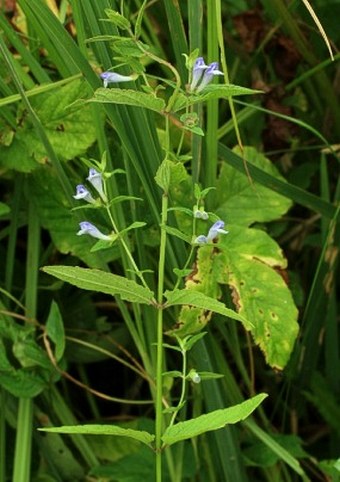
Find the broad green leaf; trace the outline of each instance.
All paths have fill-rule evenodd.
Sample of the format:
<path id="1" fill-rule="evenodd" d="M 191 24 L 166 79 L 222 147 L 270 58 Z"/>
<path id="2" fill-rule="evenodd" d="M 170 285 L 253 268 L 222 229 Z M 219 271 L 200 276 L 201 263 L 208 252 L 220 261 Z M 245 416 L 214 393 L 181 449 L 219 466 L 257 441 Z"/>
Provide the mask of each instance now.
<path id="1" fill-rule="evenodd" d="M 177 98 L 175 102 L 172 110 L 176 112 L 181 110 L 187 106 L 191 106 L 197 104 L 210 100 L 223 98 L 227 99 L 233 96 L 246 95 L 251 95 L 261 93 L 261 91 L 251 89 L 240 86 L 230 84 L 228 85 L 210 85 L 205 88 L 200 94 L 196 94 L 188 95 L 180 94 Z"/>
<path id="2" fill-rule="evenodd" d="M 162 437 L 162 440 L 165 445 L 171 445 L 177 442 L 192 438 L 207 432 L 223 428 L 225 425 L 238 423 L 248 417 L 260 404 L 267 396 L 267 394 L 259 394 L 254 397 L 239 404 L 225 409 L 221 409 L 205 414 L 193 419 L 178 423 L 166 429 Z"/>
<path id="3" fill-rule="evenodd" d="M 55 357 L 58 362 L 61 359 L 64 353 L 65 347 L 65 337 L 63 320 L 58 306 L 56 302 L 52 300 L 50 311 L 47 319 L 46 326 L 46 331 L 49 338 L 54 342 L 55 346 Z"/>
<path id="4" fill-rule="evenodd" d="M 9 361 L 6 355 L 6 351 L 4 343 L 0 339 L 0 385 L 13 395 L 16 397 L 29 398 L 36 396 L 46 387 L 46 382 L 41 376 L 34 371 L 22 368 L 14 368 Z"/>
<path id="5" fill-rule="evenodd" d="M 321 214 L 328 219 L 333 219 L 336 215 L 336 208 L 333 204 L 314 194 L 285 181 L 281 180 L 253 164 L 248 163 L 248 170 L 253 180 L 264 186 L 269 186 L 274 191 L 281 194 L 291 200 L 297 203 Z M 225 161 L 244 176 L 246 176 L 246 173 L 242 157 L 220 143 L 218 149 L 219 156 Z"/>
<path id="6" fill-rule="evenodd" d="M 217 184 L 216 198 L 218 205 L 217 213 L 221 218 L 229 223 L 243 225 L 247 226 L 255 222 L 264 222 L 271 221 L 280 217 L 288 211 L 292 204 L 290 200 L 268 188 L 257 183 L 253 183 L 245 176 L 224 162 Z M 243 153 L 245 162 L 251 163 L 260 168 L 264 171 L 283 181 L 284 179 L 272 163 L 262 154 L 252 147 L 245 147 Z M 238 147 L 233 151 L 242 157 L 242 153 Z"/>
<path id="7" fill-rule="evenodd" d="M 93 435 L 104 435 L 117 436 L 128 437 L 143 443 L 149 446 L 153 441 L 156 436 L 145 431 L 136 430 L 128 428 L 123 428 L 119 426 L 113 425 L 97 425 L 88 425 L 66 426 L 46 428 L 41 428 L 38 430 L 54 433 L 76 434 Z"/>
<path id="8" fill-rule="evenodd" d="M 168 307 L 176 305 L 187 305 L 220 314 L 227 317 L 243 322 L 247 326 L 251 325 L 245 318 L 234 311 L 226 307 L 225 305 L 214 298 L 208 296 L 201 292 L 187 289 L 189 290 L 182 290 L 166 291 L 164 296 L 168 299 L 165 307 Z"/>
<path id="9" fill-rule="evenodd" d="M 124 300 L 132 302 L 147 304 L 151 304 L 154 296 L 153 292 L 147 288 L 138 284 L 132 280 L 110 273 L 94 269 L 90 269 L 78 267 L 64 266 L 45 266 L 43 271 L 62 280 L 80 288 L 108 294 L 113 296 L 118 295 Z"/>
<path id="10" fill-rule="evenodd" d="M 88 148 L 92 145 L 96 138 L 96 133 L 90 106 L 86 105 L 77 106 L 71 109 L 70 104 L 83 97 L 90 91 L 83 81 L 76 80 L 55 90 L 38 95 L 31 99 L 32 106 L 39 119 L 56 154 L 61 159 L 68 160 L 85 153 Z M 12 142 L 8 147 L 2 147 L 1 160 L 1 165 L 7 168 L 25 172 L 30 171 L 47 161 L 45 149 L 35 129 L 25 111 L 20 107 L 17 116 L 18 127 Z"/>
<path id="11" fill-rule="evenodd" d="M 282 369 L 288 361 L 298 333 L 298 312 L 290 291 L 280 272 L 287 264 L 279 246 L 264 231 L 230 225 L 229 234 L 221 239 L 219 246 L 221 251 L 220 260 L 225 267 L 220 282 L 228 284 L 232 289 L 232 296 L 239 314 L 250 320 L 253 324 L 250 330 L 256 343 L 263 351 L 267 362 L 272 366 Z"/>
<path id="12" fill-rule="evenodd" d="M 164 111 L 165 107 L 165 103 L 163 99 L 155 97 L 153 94 L 149 94 L 134 90 L 130 89 L 108 88 L 100 88 L 95 91 L 94 97 L 87 102 L 111 103 L 116 104 L 128 105 L 145 108 L 160 113 Z"/>

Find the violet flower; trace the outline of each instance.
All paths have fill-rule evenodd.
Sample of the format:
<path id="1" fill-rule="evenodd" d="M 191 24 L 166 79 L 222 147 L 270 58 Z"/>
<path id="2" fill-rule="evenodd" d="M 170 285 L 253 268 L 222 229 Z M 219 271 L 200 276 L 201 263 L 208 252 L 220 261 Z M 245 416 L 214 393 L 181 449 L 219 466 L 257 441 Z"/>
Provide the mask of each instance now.
<path id="1" fill-rule="evenodd" d="M 203 77 L 199 85 L 196 90 L 197 92 L 201 92 L 212 80 L 214 76 L 219 75 L 225 75 L 219 70 L 219 63 L 217 62 L 212 62 L 206 69 L 204 73 Z"/>
<path id="2" fill-rule="evenodd" d="M 203 235 L 199 235 L 195 240 L 194 243 L 197 244 L 205 244 L 209 243 L 215 239 L 218 235 L 219 234 L 228 234 L 228 231 L 224 230 L 225 223 L 223 221 L 219 220 L 220 221 L 215 222 L 211 228 L 210 229 L 207 236 Z"/>
<path id="3" fill-rule="evenodd" d="M 73 198 L 77 200 L 81 200 L 81 199 L 85 201 L 93 204 L 96 202 L 94 198 L 93 198 L 91 194 L 85 186 L 81 184 L 80 184 L 76 186 L 76 195 L 73 195 Z"/>
<path id="4" fill-rule="evenodd" d="M 113 239 L 108 235 L 103 234 L 98 228 L 91 223 L 86 221 L 79 223 L 80 229 L 77 233 L 78 236 L 85 234 L 87 234 L 97 239 L 110 241 Z"/>
<path id="5" fill-rule="evenodd" d="M 215 222 L 211 228 L 209 230 L 207 238 L 208 242 L 213 240 L 214 239 L 219 235 L 217 234 L 228 234 L 228 231 L 224 230 L 225 223 L 223 221 L 219 220 L 220 221 Z"/>
<path id="6" fill-rule="evenodd" d="M 86 179 L 91 183 L 94 188 L 99 194 L 101 198 L 104 202 L 107 202 L 107 198 L 104 192 L 103 181 L 103 179 L 102 174 L 95 169 L 90 167 L 89 171 L 89 175 Z"/>
<path id="7" fill-rule="evenodd" d="M 100 74 L 101 79 L 103 80 L 103 85 L 105 89 L 110 83 L 115 83 L 126 82 L 135 80 L 135 77 L 131 76 L 128 76 L 120 74 L 113 72 L 104 72 Z"/>
<path id="8" fill-rule="evenodd" d="M 192 78 L 190 86 L 190 91 L 193 92 L 197 86 L 203 74 L 203 71 L 208 67 L 205 63 L 203 57 L 198 57 L 195 62 L 192 73 Z"/>

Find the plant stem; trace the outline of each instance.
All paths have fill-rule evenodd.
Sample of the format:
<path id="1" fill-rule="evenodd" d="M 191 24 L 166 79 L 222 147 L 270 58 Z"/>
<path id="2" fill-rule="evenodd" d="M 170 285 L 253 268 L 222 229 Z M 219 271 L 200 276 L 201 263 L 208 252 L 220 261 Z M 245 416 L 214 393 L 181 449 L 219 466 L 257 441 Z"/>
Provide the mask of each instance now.
<path id="1" fill-rule="evenodd" d="M 113 218 L 112 214 L 108 205 L 107 204 L 106 209 L 106 210 L 113 228 L 115 233 L 118 234 L 119 238 L 120 241 L 133 268 L 135 272 L 135 273 L 139 278 L 144 286 L 144 287 L 149 288 L 149 287 L 146 282 L 135 261 L 132 255 L 130 250 L 122 236 L 119 233 L 118 228 Z"/>
<path id="2" fill-rule="evenodd" d="M 31 452 L 32 442 L 33 407 L 33 403 L 31 399 L 21 398 L 19 404 L 16 439 L 13 474 L 13 482 L 29 482 L 30 478 Z M 39 263 L 40 230 L 39 219 L 31 201 L 29 204 L 28 225 L 28 242 L 26 268 L 26 294 L 25 298 L 26 312 L 27 319 L 35 319 L 36 315 L 37 295 L 37 282 Z"/>
<path id="3" fill-rule="evenodd" d="M 176 411 L 173 412 L 169 426 L 170 428 L 174 423 L 176 418 L 179 411 L 182 407 L 181 407 L 184 401 L 186 390 L 186 379 L 187 363 L 187 359 L 186 352 L 187 351 L 183 350 L 181 351 L 182 355 L 182 384 L 180 397 L 179 402 L 178 402 Z"/>
<path id="4" fill-rule="evenodd" d="M 165 258 L 167 234 L 165 228 L 167 221 L 168 199 L 167 193 L 164 193 L 162 199 L 161 232 L 160 248 L 158 274 L 158 294 L 157 298 L 159 306 L 158 308 L 157 329 L 157 357 L 156 380 L 156 400 L 155 404 L 156 418 L 155 436 L 156 452 L 156 482 L 162 482 L 162 454 L 161 450 L 162 442 L 161 438 L 162 434 L 162 418 L 163 420 L 162 410 L 163 362 L 163 311 L 161 306 L 163 301 L 164 279 Z"/>

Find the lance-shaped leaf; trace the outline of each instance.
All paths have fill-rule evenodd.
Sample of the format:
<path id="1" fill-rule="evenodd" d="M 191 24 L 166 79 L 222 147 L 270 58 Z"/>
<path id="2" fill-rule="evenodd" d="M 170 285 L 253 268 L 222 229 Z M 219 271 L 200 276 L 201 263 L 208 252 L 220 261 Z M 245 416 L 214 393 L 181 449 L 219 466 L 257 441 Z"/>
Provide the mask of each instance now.
<path id="1" fill-rule="evenodd" d="M 155 437 L 154 435 L 149 433 L 149 432 L 120 427 L 115 425 L 94 425 L 88 424 L 90 425 L 65 426 L 57 427 L 41 428 L 38 430 L 53 433 L 77 434 L 90 435 L 104 435 L 117 436 L 128 437 L 143 443 L 149 446 L 153 441 Z"/>
<path id="2" fill-rule="evenodd" d="M 52 301 L 50 310 L 46 324 L 46 331 L 49 338 L 54 342 L 55 346 L 55 357 L 57 361 L 60 361 L 64 353 L 65 349 L 65 337 L 63 321 L 59 308 L 56 302 Z"/>
<path id="3" fill-rule="evenodd" d="M 89 102 L 111 103 L 116 104 L 128 105 L 145 108 L 160 113 L 164 111 L 165 107 L 165 103 L 163 99 L 155 97 L 153 94 L 149 94 L 142 92 L 130 89 L 126 89 L 112 88 L 108 89 L 104 88 L 97 89 L 93 98 Z"/>
<path id="4" fill-rule="evenodd" d="M 246 326 L 251 324 L 242 316 L 237 313 L 233 310 L 226 307 L 225 304 L 219 301 L 214 298 L 208 296 L 201 292 L 192 290 L 176 290 L 172 291 L 166 291 L 165 296 L 167 299 L 166 307 L 177 305 L 187 305 L 220 314 L 227 317 L 240 321 L 242 321 Z"/>
<path id="5" fill-rule="evenodd" d="M 177 442 L 193 438 L 204 433 L 222 428 L 228 424 L 234 424 L 243 420 L 249 416 L 260 404 L 267 396 L 267 394 L 260 394 L 239 404 L 225 409 L 221 409 L 205 414 L 193 419 L 178 423 L 166 429 L 162 437 L 163 444 L 171 445 Z"/>
<path id="6" fill-rule="evenodd" d="M 245 95 L 251 95 L 261 93 L 261 91 L 255 90 L 240 86 L 230 84 L 228 85 L 210 85 L 204 88 L 204 90 L 199 94 L 187 95 L 181 94 L 177 97 L 172 110 L 175 112 L 179 111 L 186 107 L 204 102 L 208 100 L 223 98 L 229 98 L 234 96 Z"/>
<path id="7" fill-rule="evenodd" d="M 62 266 L 47 266 L 42 269 L 47 273 L 80 288 L 108 294 L 113 296 L 118 295 L 124 300 L 131 302 L 146 304 L 152 304 L 154 297 L 153 292 L 147 288 L 138 284 L 134 281 L 114 274 L 98 270 L 78 267 Z"/>

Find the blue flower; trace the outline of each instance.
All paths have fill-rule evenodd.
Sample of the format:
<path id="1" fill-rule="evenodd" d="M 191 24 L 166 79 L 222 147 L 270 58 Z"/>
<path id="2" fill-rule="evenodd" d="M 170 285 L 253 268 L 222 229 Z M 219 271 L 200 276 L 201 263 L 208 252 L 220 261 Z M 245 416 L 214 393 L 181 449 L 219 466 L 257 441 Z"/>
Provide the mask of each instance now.
<path id="1" fill-rule="evenodd" d="M 72 196 L 77 200 L 81 200 L 82 199 L 88 202 L 93 204 L 96 202 L 94 198 L 93 198 L 91 194 L 85 186 L 80 184 L 76 186 L 76 195 Z"/>
<path id="2" fill-rule="evenodd" d="M 91 223 L 86 221 L 79 223 L 80 229 L 77 233 L 78 236 L 85 234 L 88 234 L 93 237 L 99 239 L 103 240 L 107 240 L 109 241 L 113 239 L 109 236 L 105 235 L 97 228 Z"/>
<path id="3" fill-rule="evenodd" d="M 113 83 L 126 82 L 135 80 L 135 76 L 128 76 L 120 74 L 113 72 L 104 72 L 100 74 L 101 79 L 103 79 L 103 84 L 105 89 L 109 85 L 107 84 Z"/>
<path id="4" fill-rule="evenodd" d="M 223 221 L 219 220 L 220 221 L 215 222 L 211 228 L 210 229 L 207 236 L 201 235 L 200 235 L 195 239 L 194 243 L 197 244 L 205 244 L 209 243 L 215 239 L 218 235 L 219 234 L 228 234 L 228 231 L 224 230 L 225 223 Z"/>
<path id="5" fill-rule="evenodd" d="M 190 91 L 193 92 L 197 86 L 203 74 L 203 71 L 208 67 L 205 63 L 203 57 L 198 57 L 195 62 L 192 73 L 192 78 L 190 86 Z"/>
<path id="6" fill-rule="evenodd" d="M 225 75 L 219 70 L 219 63 L 217 62 L 212 62 L 206 69 L 204 73 L 203 77 L 198 87 L 197 88 L 197 92 L 199 92 L 203 90 L 212 80 L 215 75 Z"/>
<path id="7" fill-rule="evenodd" d="M 219 235 L 217 234 L 228 234 L 228 231 L 224 230 L 225 223 L 223 221 L 219 220 L 220 221 L 215 222 L 213 226 L 209 230 L 207 238 L 208 242 L 213 240 L 214 239 Z"/>
<path id="8" fill-rule="evenodd" d="M 89 173 L 89 177 L 88 175 L 87 179 L 92 185 L 96 191 L 97 191 L 104 202 L 107 202 L 107 198 L 104 192 L 102 174 L 97 171 L 96 169 L 92 168 L 90 168 Z"/>

